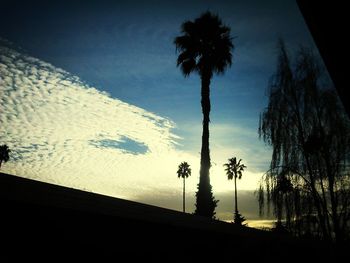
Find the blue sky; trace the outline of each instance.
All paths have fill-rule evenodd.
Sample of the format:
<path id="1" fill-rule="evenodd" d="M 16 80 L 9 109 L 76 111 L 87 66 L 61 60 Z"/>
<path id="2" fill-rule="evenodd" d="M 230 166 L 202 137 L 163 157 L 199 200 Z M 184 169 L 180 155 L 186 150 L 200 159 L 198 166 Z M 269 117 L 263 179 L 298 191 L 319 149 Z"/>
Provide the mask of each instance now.
<path id="1" fill-rule="evenodd" d="M 256 116 L 266 104 L 264 97 L 267 80 L 274 70 L 276 41 L 278 37 L 283 37 L 291 49 L 300 44 L 311 46 L 312 41 L 294 0 L 274 1 L 132 1 L 125 1 L 66 1 L 18 4 L 14 1 L 8 1 L 10 7 L 2 9 L 5 14 L 1 14 L 2 36 L 19 45 L 30 54 L 71 72 L 99 89 L 109 92 L 112 96 L 149 110 L 169 117 L 176 122 L 183 121 L 184 117 L 198 120 L 199 92 L 198 76 L 183 78 L 175 63 L 176 57 L 173 40 L 179 33 L 180 25 L 184 20 L 193 19 L 206 10 L 210 10 L 220 15 L 224 23 L 230 25 L 235 46 L 233 67 L 223 76 L 215 77 L 212 86 L 213 121 L 218 120 L 230 121 L 235 116 Z"/>
<path id="2" fill-rule="evenodd" d="M 41 91 L 36 93 L 34 85 L 32 94 L 39 94 L 46 103 L 50 103 L 45 112 L 36 108 L 39 95 L 30 96 L 30 100 L 11 98 L 9 94 L 2 97 L 8 126 L 1 125 L 0 132 L 1 143 L 9 143 L 11 147 L 22 147 L 22 151 L 37 150 L 33 145 L 62 145 L 65 150 L 62 154 L 67 154 L 67 149 L 74 149 L 69 154 L 79 156 L 88 144 L 99 150 L 112 151 L 101 160 L 102 165 L 113 162 L 110 154 L 116 149 L 120 149 L 118 162 L 123 163 L 125 158 L 140 165 L 139 170 L 150 160 L 141 158 L 157 152 L 158 160 L 171 148 L 170 156 L 177 156 L 163 163 L 172 163 L 164 174 L 171 174 L 183 158 L 193 161 L 194 172 L 198 169 L 202 118 L 200 104 L 200 80 L 196 74 L 185 79 L 176 65 L 176 54 L 173 40 L 180 32 L 181 22 L 194 19 L 207 10 L 218 14 L 224 23 L 230 27 L 234 40 L 233 65 L 224 75 L 214 76 L 211 85 L 211 136 L 210 141 L 213 166 L 211 175 L 214 188 L 222 195 L 228 189 L 222 166 L 227 159 L 233 156 L 241 158 L 248 167 L 246 179 L 242 179 L 240 189 L 251 190 L 256 189 L 257 181 L 269 166 L 270 150 L 258 138 L 257 130 L 260 113 L 267 104 L 266 89 L 269 77 L 274 73 L 277 52 L 276 44 L 279 37 L 283 38 L 292 54 L 301 45 L 316 48 L 295 2 L 291 0 L 249 1 L 101 1 L 34 1 L 25 3 L 16 1 L 4 1 L 0 13 L 0 37 L 3 43 L 9 41 L 11 50 L 3 49 L 4 74 L 9 74 L 8 82 L 3 77 L 2 88 L 6 91 L 5 84 L 16 86 L 16 96 L 23 94 L 28 87 L 23 81 L 15 85 L 13 72 L 24 64 L 31 68 L 38 68 L 41 73 L 35 73 L 35 82 L 55 92 L 64 84 L 73 87 L 65 94 L 48 97 Z M 64 182 L 59 179 L 56 171 L 44 156 L 52 156 L 55 148 L 47 146 L 44 152 L 30 160 L 46 164 L 41 167 L 50 167 L 52 174 L 48 177 L 39 167 L 28 177 L 136 200 L 150 200 L 146 190 L 138 190 L 139 196 L 131 195 L 132 187 L 127 191 L 107 190 L 102 186 L 110 184 L 108 180 L 101 183 L 98 189 L 93 188 L 95 172 L 83 183 L 76 178 Z M 37 116 L 28 116 L 26 109 L 19 110 L 19 103 L 29 103 L 29 107 L 42 114 L 42 118 L 37 121 L 36 133 L 28 139 L 27 145 L 19 145 L 19 134 L 8 127 L 16 125 L 16 120 L 10 123 L 12 109 L 4 104 L 10 101 L 18 116 L 35 121 Z M 66 103 L 71 99 L 72 111 L 82 118 L 68 121 L 70 115 L 62 110 L 62 131 L 73 132 L 75 123 L 81 122 L 76 137 L 69 136 L 46 139 L 54 133 L 50 129 L 54 124 L 48 121 L 56 116 L 49 111 L 58 112 L 56 103 L 58 99 Z M 180 193 L 181 189 L 174 172 L 174 179 L 164 179 L 164 185 L 158 191 L 172 197 Z M 6 168 L 10 172 L 23 176 L 29 172 L 24 163 L 15 162 Z M 70 162 L 58 161 L 66 166 L 61 172 L 80 174 L 71 164 L 78 159 L 67 156 Z M 119 105 L 120 112 L 111 113 L 96 109 L 98 105 L 106 105 L 113 111 L 112 105 Z M 79 130 L 86 126 L 95 131 L 88 136 L 83 131 L 84 145 L 78 138 Z M 198 178 L 197 173 L 189 182 L 189 195 L 193 196 Z M 119 120 L 114 125 L 124 125 L 114 138 L 110 125 L 114 120 Z M 176 205 L 170 205 L 164 196 L 164 201 L 156 204 L 180 210 L 181 201 Z M 91 88 L 95 89 L 89 93 L 101 100 L 96 104 L 85 92 Z M 40 74 L 50 80 L 50 86 L 40 81 Z M 79 108 L 82 100 L 90 111 L 84 115 L 84 108 Z M 25 71 L 25 77 L 32 81 L 34 75 Z M 164 137 L 164 143 L 159 139 L 159 144 L 154 143 L 155 138 Z M 130 125 L 128 117 L 139 120 Z M 143 183 L 151 188 L 152 180 Z M 92 121 L 93 116 L 99 116 L 100 120 Z M 137 184 L 136 179 L 127 183 Z M 170 187 L 175 181 L 178 185 Z M 105 116 L 114 116 L 113 120 Z M 29 128 L 33 124 L 28 121 Z M 99 123 L 98 127 L 92 123 Z"/>

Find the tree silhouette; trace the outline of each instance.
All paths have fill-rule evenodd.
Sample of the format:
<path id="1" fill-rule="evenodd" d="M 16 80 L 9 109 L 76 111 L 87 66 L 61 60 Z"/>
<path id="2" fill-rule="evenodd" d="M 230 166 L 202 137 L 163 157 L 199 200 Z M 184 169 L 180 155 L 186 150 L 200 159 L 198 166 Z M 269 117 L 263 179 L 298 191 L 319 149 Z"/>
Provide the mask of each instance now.
<path id="1" fill-rule="evenodd" d="M 201 151 L 200 178 L 196 195 L 196 209 L 195 214 L 208 217 L 214 217 L 217 203 L 212 193 L 212 187 L 210 183 L 209 169 L 211 165 L 210 161 L 209 140 L 209 116 L 211 107 L 210 102 L 210 82 L 214 73 L 223 74 L 226 68 L 231 65 L 232 59 L 231 51 L 233 48 L 232 39 L 230 36 L 230 28 L 222 24 L 221 19 L 216 15 L 214 15 L 208 11 L 204 13 L 198 18 L 193 21 L 187 21 L 183 23 L 181 29 L 182 35 L 175 38 L 174 43 L 176 46 L 176 50 L 180 52 L 177 61 L 177 66 L 180 66 L 181 70 L 186 78 L 190 73 L 196 72 L 200 75 L 201 81 L 201 102 L 203 117 L 202 146 Z"/>
<path id="2" fill-rule="evenodd" d="M 6 144 L 0 146 L 0 169 L 3 162 L 7 162 L 9 159 L 9 154 L 11 151 Z"/>
<path id="3" fill-rule="evenodd" d="M 187 162 L 183 162 L 178 166 L 178 170 L 177 172 L 178 178 L 183 178 L 183 211 L 185 214 L 185 179 L 191 175 L 191 170 L 190 166 Z"/>
<path id="4" fill-rule="evenodd" d="M 279 224 L 283 221 L 287 230 L 298 236 L 311 235 L 339 242 L 350 238 L 350 176 L 349 171 L 350 153 L 350 122 L 331 84 L 325 77 L 325 72 L 316 58 L 310 50 L 303 48 L 299 49 L 295 66 L 291 66 L 290 58 L 282 39 L 279 43 L 279 54 L 276 73 L 272 77 L 269 84 L 269 104 L 262 114 L 259 126 L 259 136 L 273 148 L 270 168 L 262 179 L 258 194 L 260 209 L 263 212 L 266 195 L 267 204 L 272 204 Z"/>
<path id="5" fill-rule="evenodd" d="M 241 159 L 237 162 L 236 156 L 232 158 L 228 159 L 228 163 L 224 164 L 226 173 L 227 174 L 228 180 L 230 180 L 234 179 L 235 189 L 235 199 L 234 197 L 235 203 L 234 222 L 237 224 L 241 225 L 244 220 L 245 222 L 245 220 L 238 211 L 237 184 L 237 178 L 240 179 L 242 178 L 242 173 L 246 167 L 244 164 L 241 164 Z"/>

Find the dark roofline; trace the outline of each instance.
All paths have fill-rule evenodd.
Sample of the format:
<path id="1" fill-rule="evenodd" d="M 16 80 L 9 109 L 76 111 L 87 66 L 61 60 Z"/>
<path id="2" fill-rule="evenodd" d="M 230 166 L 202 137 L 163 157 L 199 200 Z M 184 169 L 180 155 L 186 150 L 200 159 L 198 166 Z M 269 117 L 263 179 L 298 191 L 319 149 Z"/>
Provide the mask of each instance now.
<path id="1" fill-rule="evenodd" d="M 280 261 L 281 257 L 298 259 L 301 252 L 304 257 L 311 259 L 322 259 L 330 253 L 329 246 L 323 243 L 298 239 L 276 233 L 259 230 L 247 227 L 240 227 L 232 224 L 158 207 L 98 194 L 28 179 L 7 174 L 0 173 L 0 220 L 1 238 L 4 242 L 0 246 L 0 258 L 11 259 L 23 259 L 47 260 L 45 255 L 50 254 L 63 259 L 91 260 L 91 257 L 101 259 L 120 258 L 132 262 L 139 260 L 167 262 L 190 259 L 197 262 L 231 260 L 236 252 L 235 258 L 269 260 L 269 262 Z M 314 254 L 318 249 L 327 249 L 327 255 Z"/>
<path id="2" fill-rule="evenodd" d="M 152 223 L 172 225 L 179 227 L 195 228 L 201 230 L 208 230 L 223 233 L 236 233 L 242 230 L 233 224 L 217 220 L 213 220 L 203 217 L 168 209 L 123 199 L 66 187 L 25 178 L 4 173 L 0 173 L 0 198 L 3 200 L 9 200 L 24 203 L 30 205 L 38 205 L 46 207 L 50 207 L 68 209 L 84 212 L 109 216 L 131 220 L 140 220 Z M 265 236 L 271 234 L 264 231 L 252 228 L 246 228 L 243 234 L 249 234 Z"/>

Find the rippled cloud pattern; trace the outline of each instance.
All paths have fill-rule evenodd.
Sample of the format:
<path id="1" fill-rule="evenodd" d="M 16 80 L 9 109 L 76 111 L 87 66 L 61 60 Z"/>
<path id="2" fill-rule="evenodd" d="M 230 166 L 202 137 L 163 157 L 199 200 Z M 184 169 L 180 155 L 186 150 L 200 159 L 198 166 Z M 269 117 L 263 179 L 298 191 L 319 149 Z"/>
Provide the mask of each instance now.
<path id="1" fill-rule="evenodd" d="M 112 97 L 85 83 L 77 77 L 48 63 L 21 53 L 3 44 L 0 48 L 0 101 L 1 105 L 0 124 L 0 144 L 6 143 L 12 150 L 11 161 L 4 165 L 3 171 L 28 178 L 124 197 L 129 197 L 154 185 L 166 185 L 172 182 L 165 176 L 160 176 L 165 167 L 176 169 L 176 159 L 180 158 L 174 147 L 179 138 L 170 132 L 175 124 L 170 120 Z"/>

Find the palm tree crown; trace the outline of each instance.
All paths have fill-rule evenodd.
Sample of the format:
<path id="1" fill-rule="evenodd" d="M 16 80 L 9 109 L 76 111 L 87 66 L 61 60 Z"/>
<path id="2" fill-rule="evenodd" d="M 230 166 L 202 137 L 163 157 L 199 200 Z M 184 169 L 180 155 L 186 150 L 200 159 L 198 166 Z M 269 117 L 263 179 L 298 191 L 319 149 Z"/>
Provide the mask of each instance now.
<path id="1" fill-rule="evenodd" d="M 228 163 L 224 164 L 226 173 L 228 177 L 228 180 L 233 180 L 231 179 L 236 178 L 241 179 L 242 177 L 242 173 L 246 167 L 244 164 L 241 164 L 241 159 L 237 162 L 236 156 L 232 158 L 230 158 Z"/>
<path id="2" fill-rule="evenodd" d="M 191 174 L 191 170 L 190 166 L 187 162 L 183 162 L 179 165 L 177 173 L 178 174 L 178 178 L 186 178 L 190 176 Z"/>
<path id="3" fill-rule="evenodd" d="M 232 61 L 232 55 L 231 51 L 234 47 L 230 35 L 230 28 L 223 25 L 219 17 L 208 12 L 207 12 L 198 17 L 194 22 L 190 21 L 184 22 L 181 29 L 183 35 L 176 37 L 174 41 L 177 51 L 180 51 L 177 61 L 177 66 L 181 65 L 181 69 L 184 75 L 187 76 L 194 71 L 198 72 L 201 75 L 210 73 L 211 75 L 214 73 L 223 73 L 227 67 L 231 65 Z"/>

